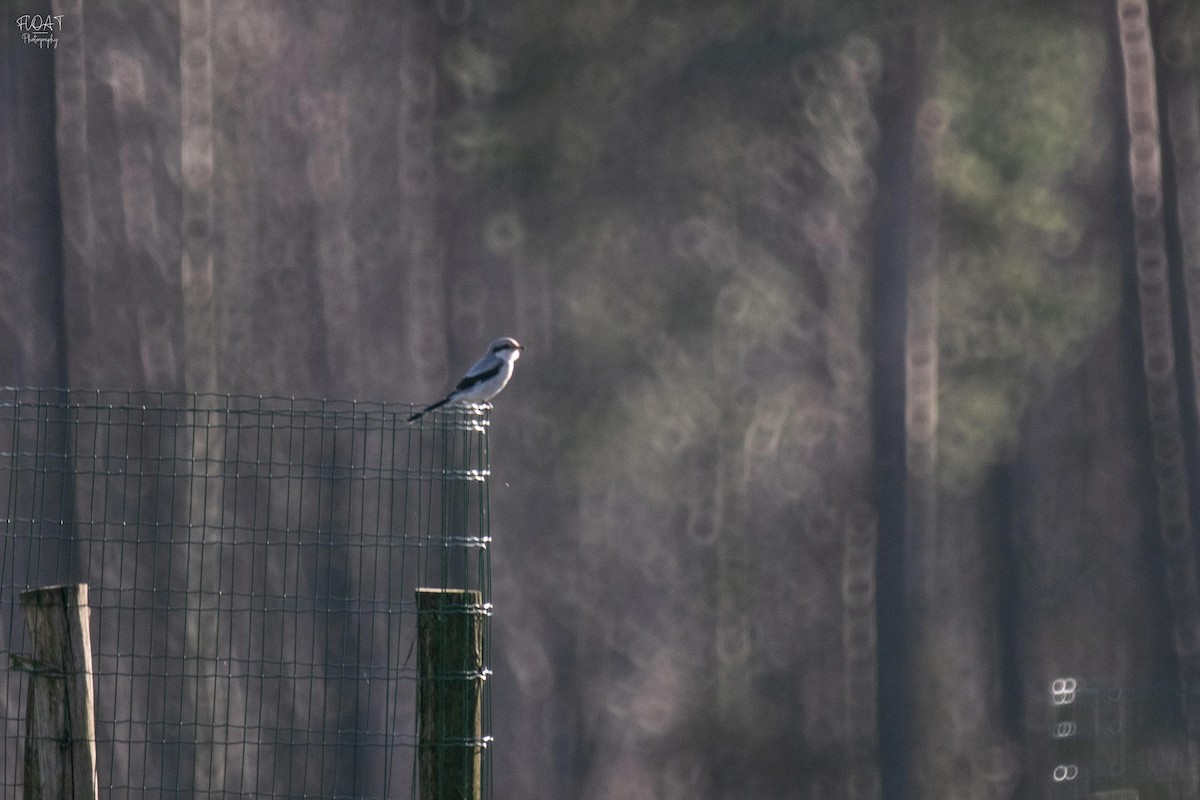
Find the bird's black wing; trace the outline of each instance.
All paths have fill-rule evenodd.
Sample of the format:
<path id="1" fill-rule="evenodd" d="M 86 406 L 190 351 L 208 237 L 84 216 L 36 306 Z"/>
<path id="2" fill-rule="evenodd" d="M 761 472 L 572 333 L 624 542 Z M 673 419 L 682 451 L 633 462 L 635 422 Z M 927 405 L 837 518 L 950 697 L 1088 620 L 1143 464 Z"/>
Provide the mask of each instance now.
<path id="1" fill-rule="evenodd" d="M 454 392 L 460 392 L 471 388 L 496 376 L 504 366 L 504 362 L 500 361 L 494 367 L 476 374 L 469 374 L 462 378 L 453 391 Z"/>

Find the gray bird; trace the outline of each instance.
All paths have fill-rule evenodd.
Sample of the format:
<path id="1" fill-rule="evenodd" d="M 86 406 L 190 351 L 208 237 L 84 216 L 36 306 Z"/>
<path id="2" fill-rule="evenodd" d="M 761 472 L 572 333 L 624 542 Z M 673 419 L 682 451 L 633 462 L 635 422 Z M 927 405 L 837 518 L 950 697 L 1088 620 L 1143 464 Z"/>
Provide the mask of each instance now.
<path id="1" fill-rule="evenodd" d="M 493 398 L 506 386 L 514 371 L 514 364 L 524 348 L 514 338 L 502 337 L 492 342 L 486 354 L 470 368 L 453 390 L 445 397 L 409 417 L 408 422 L 415 421 L 428 412 L 446 405 L 465 405 L 485 403 Z"/>

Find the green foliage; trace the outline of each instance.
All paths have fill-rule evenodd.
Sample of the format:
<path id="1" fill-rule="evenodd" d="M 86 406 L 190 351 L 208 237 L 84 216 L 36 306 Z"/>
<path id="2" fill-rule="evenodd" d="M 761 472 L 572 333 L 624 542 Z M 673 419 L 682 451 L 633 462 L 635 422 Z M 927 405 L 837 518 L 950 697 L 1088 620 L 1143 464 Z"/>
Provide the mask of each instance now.
<path id="1" fill-rule="evenodd" d="M 943 486 L 969 489 L 1012 442 L 1023 406 L 1029 398 L 1084 355 L 1095 332 L 1114 316 L 1118 301 L 1120 265 L 1112 233 L 1103 228 L 1109 209 L 1091 199 L 1104 196 L 1112 174 L 1108 114 L 1104 113 L 1108 72 L 1103 31 L 1070 21 L 1015 12 L 988 16 L 973 25 L 948 29 L 934 81 L 951 119 L 934 168 L 941 202 L 939 461 Z"/>

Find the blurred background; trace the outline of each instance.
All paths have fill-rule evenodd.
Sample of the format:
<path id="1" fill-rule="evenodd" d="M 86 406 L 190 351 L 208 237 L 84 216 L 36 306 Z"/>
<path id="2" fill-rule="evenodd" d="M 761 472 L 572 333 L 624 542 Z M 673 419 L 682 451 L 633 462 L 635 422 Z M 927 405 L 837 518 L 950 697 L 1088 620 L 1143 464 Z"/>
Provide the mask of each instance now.
<path id="1" fill-rule="evenodd" d="M 1195 574 L 1198 444 L 1194 373 L 1200 333 L 1200 13 L 1190 0 L 907 2 L 903 0 L 416 0 L 0 1 L 0 384 L 230 392 L 422 402 L 439 398 L 495 336 L 514 335 L 527 349 L 492 416 L 494 796 L 508 798 L 1039 798 L 1129 789 L 1122 797 L 1196 797 L 1200 720 L 1200 591 Z M 1056 781 L 1054 680 L 1086 686 L 1094 714 L 1074 758 L 1090 782 Z M 24 14 L 55 16 L 54 45 L 22 40 Z"/>

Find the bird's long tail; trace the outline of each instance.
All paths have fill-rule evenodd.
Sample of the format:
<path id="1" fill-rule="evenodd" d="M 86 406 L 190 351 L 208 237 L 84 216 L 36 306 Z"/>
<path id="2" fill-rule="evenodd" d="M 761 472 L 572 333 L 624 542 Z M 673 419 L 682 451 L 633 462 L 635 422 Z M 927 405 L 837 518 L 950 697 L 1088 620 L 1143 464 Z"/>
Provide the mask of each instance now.
<path id="1" fill-rule="evenodd" d="M 443 406 L 450 400 L 449 396 L 440 400 L 411 415 L 408 419 L 408 422 L 413 422 L 425 415 L 427 413 Z"/>

